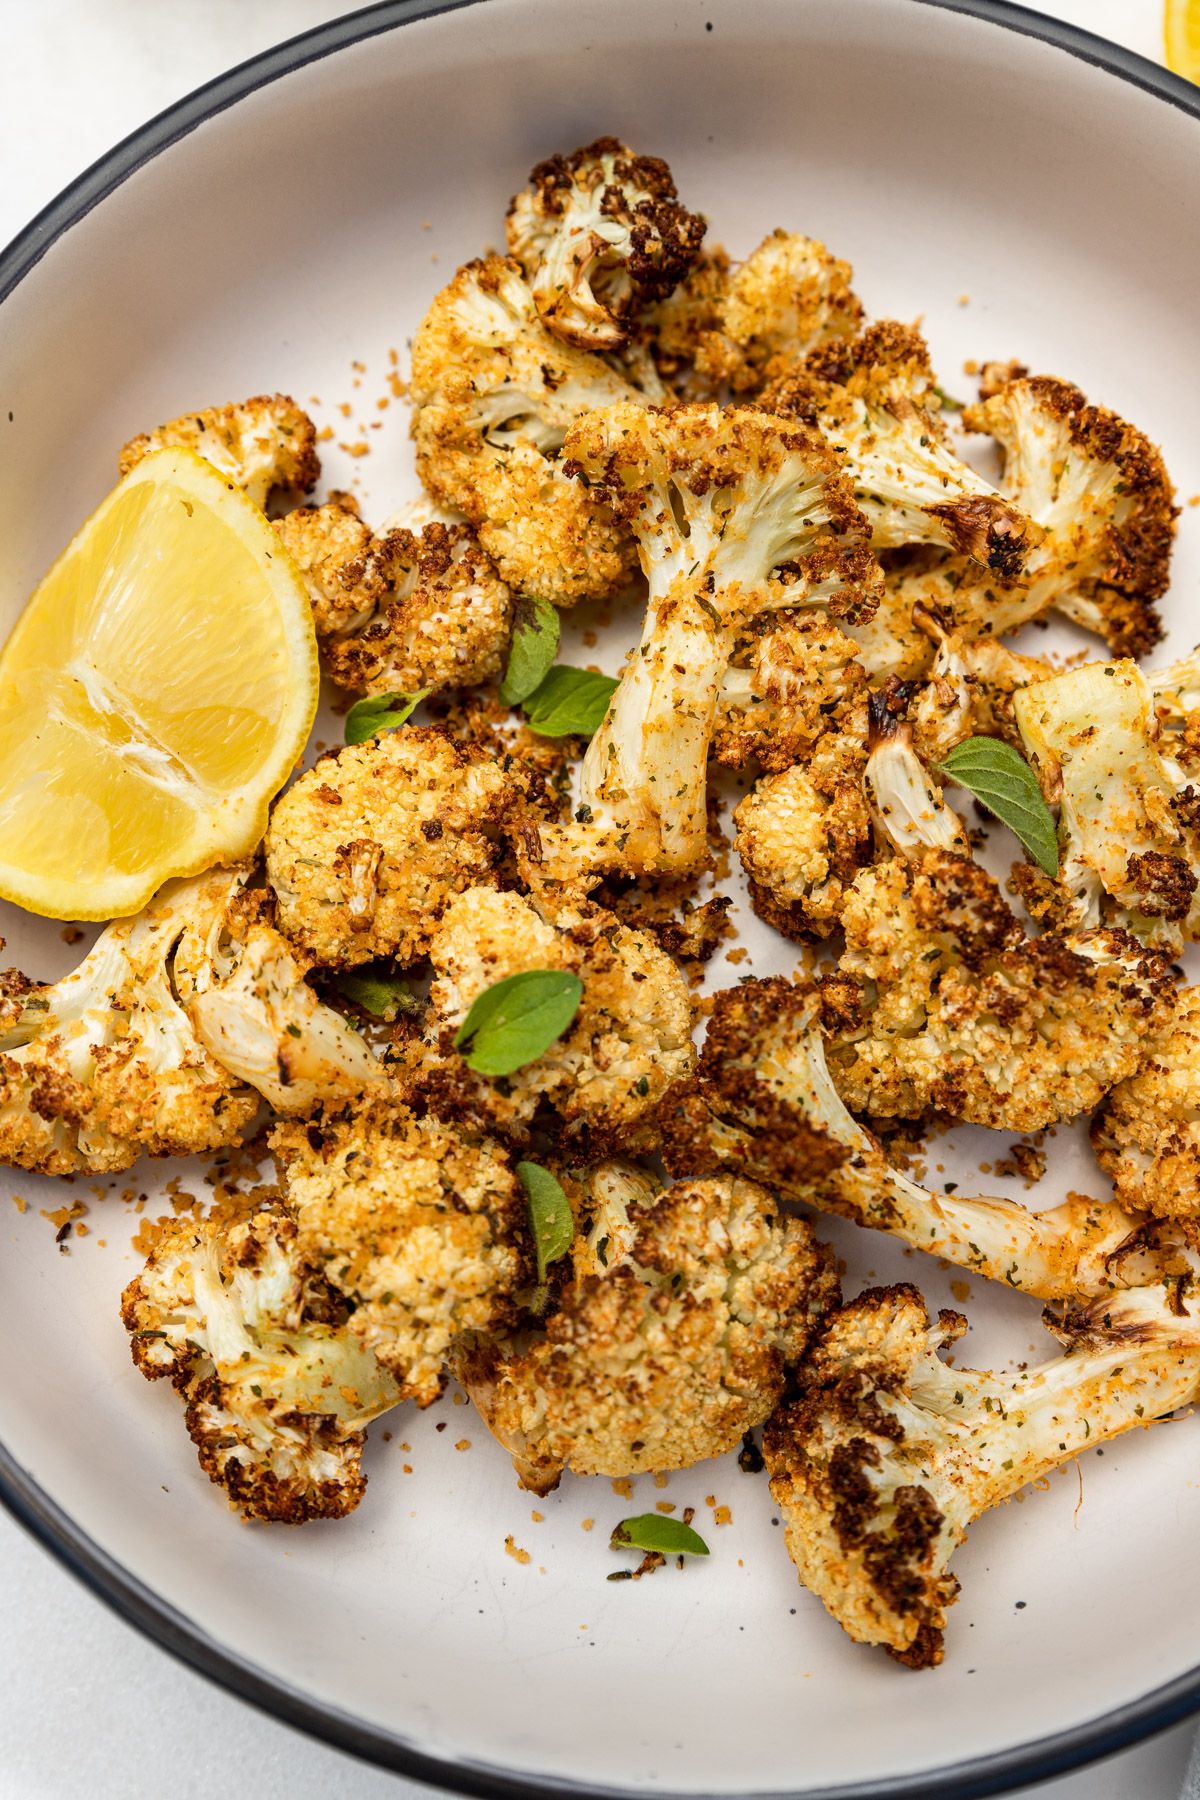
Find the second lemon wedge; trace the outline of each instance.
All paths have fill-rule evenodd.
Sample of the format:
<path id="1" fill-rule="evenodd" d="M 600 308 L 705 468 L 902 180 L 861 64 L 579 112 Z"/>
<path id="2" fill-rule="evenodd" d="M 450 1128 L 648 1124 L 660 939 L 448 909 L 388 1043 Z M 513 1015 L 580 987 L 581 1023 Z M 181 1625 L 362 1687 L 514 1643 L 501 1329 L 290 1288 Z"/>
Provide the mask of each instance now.
<path id="1" fill-rule="evenodd" d="M 1195 82 L 1200 82 L 1200 0 L 1166 0 L 1164 17 L 1166 60 L 1172 70 Z"/>
<path id="2" fill-rule="evenodd" d="M 225 476 L 187 449 L 163 449 L 140 461 L 87 521 L 35 592 L 0 655 L 0 894 L 35 912 L 56 917 L 106 919 L 138 910 L 165 879 L 248 854 L 262 837 L 270 798 L 281 788 L 307 738 L 317 703 L 319 675 L 310 607 L 298 572 L 265 515 Z"/>

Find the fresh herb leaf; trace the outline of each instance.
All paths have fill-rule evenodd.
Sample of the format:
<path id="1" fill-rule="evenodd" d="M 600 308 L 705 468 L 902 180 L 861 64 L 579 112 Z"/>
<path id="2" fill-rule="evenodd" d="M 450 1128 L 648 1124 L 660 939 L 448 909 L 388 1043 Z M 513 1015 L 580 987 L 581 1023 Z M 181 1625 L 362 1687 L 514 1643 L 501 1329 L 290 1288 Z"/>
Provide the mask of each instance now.
<path id="1" fill-rule="evenodd" d="M 530 1223 L 535 1243 L 539 1284 L 545 1283 L 547 1267 L 562 1257 L 569 1250 L 574 1234 L 573 1216 L 566 1194 L 554 1176 L 536 1163 L 521 1162 L 516 1165 L 516 1172 L 527 1194 Z"/>
<path id="2" fill-rule="evenodd" d="M 526 718 L 530 729 L 539 735 L 556 738 L 574 734 L 591 737 L 602 723 L 611 696 L 618 684 L 616 679 L 566 665 L 558 665 L 550 670 L 537 688 L 525 701 Z"/>
<path id="3" fill-rule="evenodd" d="M 536 690 L 548 672 L 557 652 L 560 633 L 560 618 L 557 610 L 549 601 L 520 595 L 514 606 L 514 630 L 507 668 L 499 690 L 499 698 L 504 705 L 513 706 L 524 700 Z"/>
<path id="4" fill-rule="evenodd" d="M 978 736 L 955 745 L 936 768 L 975 795 L 982 804 L 1012 830 L 1047 875 L 1056 876 L 1060 865 L 1055 824 L 1031 767 L 1012 746 L 998 739 Z"/>
<path id="5" fill-rule="evenodd" d="M 703 1539 L 682 1521 L 654 1512 L 623 1519 L 613 1530 L 610 1548 L 634 1548 L 644 1551 L 654 1551 L 666 1555 L 682 1553 L 697 1555 L 709 1555 L 709 1550 Z"/>
<path id="6" fill-rule="evenodd" d="M 535 1060 L 568 1029 L 578 1009 L 584 987 L 578 976 L 568 972 L 544 969 L 524 971 L 495 983 L 476 997 L 453 1041 L 470 1068 L 486 1075 L 507 1075 Z"/>
<path id="7" fill-rule="evenodd" d="M 947 393 L 938 384 L 933 384 L 932 390 L 946 408 L 957 411 L 963 411 L 968 403 L 959 400 Z"/>
<path id="8" fill-rule="evenodd" d="M 345 742 L 349 745 L 361 744 L 383 730 L 393 728 L 406 722 L 418 703 L 433 690 L 427 687 L 412 694 L 391 694 L 368 696 L 354 704 L 345 717 Z"/>
<path id="9" fill-rule="evenodd" d="M 364 1011 L 389 1023 L 393 1022 L 400 1012 L 416 1012 L 421 1010 L 421 1004 L 412 994 L 405 979 L 387 972 L 366 968 L 336 976 L 335 985 L 345 997 Z"/>

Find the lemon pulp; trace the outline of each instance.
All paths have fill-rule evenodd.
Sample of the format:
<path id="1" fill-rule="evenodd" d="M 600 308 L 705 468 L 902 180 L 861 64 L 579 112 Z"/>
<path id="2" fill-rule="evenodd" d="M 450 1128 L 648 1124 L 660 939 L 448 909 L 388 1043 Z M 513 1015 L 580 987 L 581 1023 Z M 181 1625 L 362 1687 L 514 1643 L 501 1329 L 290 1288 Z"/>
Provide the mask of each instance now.
<path id="1" fill-rule="evenodd" d="M 1166 0 L 1165 13 L 1165 44 L 1167 65 L 1174 71 L 1193 81 L 1200 81 L 1200 0 Z"/>
<path id="2" fill-rule="evenodd" d="M 311 613 L 301 578 L 273 527 L 238 487 L 190 451 L 167 448 L 140 462 L 92 515 L 41 583 L 0 655 L 0 893 L 39 913 L 57 917 L 106 918 L 138 910 L 163 880 L 251 852 L 263 833 L 269 800 L 284 783 L 312 725 L 319 682 Z"/>

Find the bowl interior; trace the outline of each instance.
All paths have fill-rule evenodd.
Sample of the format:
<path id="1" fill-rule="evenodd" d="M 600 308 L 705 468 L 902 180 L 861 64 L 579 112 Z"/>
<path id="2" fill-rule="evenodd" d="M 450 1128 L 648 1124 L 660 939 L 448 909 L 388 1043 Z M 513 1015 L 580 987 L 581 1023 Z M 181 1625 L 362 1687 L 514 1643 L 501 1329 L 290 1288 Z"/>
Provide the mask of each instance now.
<path id="1" fill-rule="evenodd" d="M 460 262 L 502 242 L 504 208 L 534 161 L 607 131 L 669 158 L 683 198 L 710 216 L 710 238 L 743 256 L 776 224 L 818 236 L 852 263 L 869 313 L 923 321 L 944 386 L 962 392 L 964 360 L 1007 356 L 1073 380 L 1161 441 L 1182 499 L 1200 490 L 1189 367 L 1200 269 L 1193 186 L 1200 122 L 1061 49 L 979 19 L 904 0 L 664 0 L 651 8 L 632 0 L 491 0 L 375 35 L 260 88 L 148 162 L 61 237 L 4 303 L 0 358 L 5 478 L 0 487 L 0 629 L 7 631 L 38 577 L 111 483 L 126 438 L 185 409 L 280 388 L 332 428 L 322 447 L 327 485 L 355 488 L 372 523 L 416 491 L 405 407 L 389 381 L 431 297 Z M 627 1498 L 606 1481 L 568 1480 L 546 1503 L 519 1491 L 506 1457 L 456 1395 L 371 1428 L 369 1497 L 350 1521 L 293 1532 L 241 1527 L 198 1471 L 172 1393 L 145 1385 L 130 1364 L 116 1305 L 140 1258 L 129 1242 L 141 1219 L 165 1211 L 164 1182 L 199 1193 L 204 1166 L 141 1165 L 126 1177 L 64 1186 L 14 1171 L 0 1310 L 0 1441 L 81 1530 L 213 1643 L 330 1712 L 349 1716 L 446 1766 L 445 1780 L 487 1784 L 489 1770 L 638 1792 L 803 1792 L 889 1780 L 918 1793 L 940 1771 L 1099 1720 L 1186 1674 L 1198 1659 L 1200 1496 L 1187 1426 L 1130 1435 L 977 1525 L 953 1564 L 963 1583 L 942 1668 L 919 1677 L 849 1643 L 795 1580 L 764 1477 L 742 1475 L 733 1457 L 670 1477 L 665 1498 L 694 1506 L 715 1553 L 707 1564 L 609 1586 L 608 1528 L 664 1497 L 647 1478 Z M 971 1285 L 966 1363 L 1052 1354 L 1033 1303 Z M 851 1292 L 869 1279 L 916 1279 L 932 1304 L 964 1304 L 945 1270 L 833 1224 Z M 44 979 L 74 964 L 58 926 L 1 907 L 10 959 Z M 1193 643 L 1200 514 L 1185 507 L 1168 615 L 1173 655 Z M 1007 1153 L 1008 1137 L 964 1130 L 930 1157 L 967 1192 L 1006 1190 L 979 1166 Z M 1034 1205 L 1106 1188 L 1078 1133 L 1059 1131 Z M 743 902 L 737 917 L 756 975 L 795 967 L 792 949 L 757 926 Z M 46 1211 L 84 1200 L 88 1235 L 57 1251 Z M 619 616 L 592 654 L 616 668 L 633 622 Z M 315 736 L 334 742 L 341 728 L 326 714 Z"/>

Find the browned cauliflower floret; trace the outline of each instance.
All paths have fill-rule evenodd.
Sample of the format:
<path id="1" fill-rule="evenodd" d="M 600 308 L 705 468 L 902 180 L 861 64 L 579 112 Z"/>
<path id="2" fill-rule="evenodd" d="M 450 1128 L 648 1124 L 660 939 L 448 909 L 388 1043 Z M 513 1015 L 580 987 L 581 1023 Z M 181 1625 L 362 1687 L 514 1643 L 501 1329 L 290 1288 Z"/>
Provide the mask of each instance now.
<path id="1" fill-rule="evenodd" d="M 967 858 L 931 850 L 915 865 L 896 859 L 862 872 L 845 900 L 840 918 L 847 945 L 832 981 L 834 1016 L 844 1020 L 829 1046 L 829 1066 L 839 1093 L 851 1111 L 914 1118 L 931 1109 L 984 1126 L 1027 1132 L 1092 1110 L 1112 1085 L 1135 1070 L 1149 1041 L 1169 1019 L 1174 992 L 1166 962 L 1123 932 L 1105 929 L 1027 940 L 989 874 Z"/>
<path id="2" fill-rule="evenodd" d="M 456 897 L 447 908 L 429 948 L 436 975 L 431 998 L 440 1051 L 439 1064 L 420 1081 L 429 1104 L 445 1117 L 473 1119 L 521 1139 L 542 1102 L 559 1114 L 568 1140 L 582 1139 L 594 1154 L 615 1147 L 633 1150 L 655 1142 L 655 1112 L 668 1084 L 694 1068 L 689 987 L 675 963 L 648 932 L 629 929 L 602 908 L 566 909 L 550 924 L 520 895 L 478 886 Z M 471 1070 L 453 1049 L 453 1038 L 475 998 L 494 983 L 530 969 L 566 970 L 583 981 L 582 999 L 572 1024 L 542 1055 L 507 1077 L 490 1078 Z"/>
<path id="3" fill-rule="evenodd" d="M 569 426 L 593 408 L 620 402 L 642 407 L 646 399 L 599 358 L 563 344 L 541 324 L 531 293 L 514 262 L 494 257 L 465 266 L 434 302 L 414 339 L 412 385 L 418 472 L 432 498 L 467 515 L 505 584 L 565 607 L 580 600 L 609 598 L 624 589 L 637 564 L 633 540 L 614 518 L 605 496 L 565 477 L 559 455 Z"/>
<path id="4" fill-rule="evenodd" d="M 0 1159 L 47 1175 L 128 1168 L 140 1154 L 183 1155 L 236 1143 L 258 1107 L 258 1098 L 207 1050 L 176 995 L 169 962 L 187 925 L 227 898 L 233 877 L 216 873 L 166 885 L 139 916 L 109 925 L 82 964 L 58 983 L 40 986 L 13 970 L 0 978 Z"/>
<path id="5" fill-rule="evenodd" d="M 871 860 L 871 821 L 861 785 L 867 747 L 859 735 L 831 733 L 822 738 L 806 767 L 798 765 L 763 778 L 734 811 L 735 846 L 750 882 L 750 900 L 756 914 L 797 942 L 825 936 L 836 930 L 845 894 L 859 871 Z"/>
<path id="6" fill-rule="evenodd" d="M 529 188 L 512 198 L 506 222 L 508 252 L 521 263 L 543 322 L 561 341 L 585 350 L 616 352 L 628 342 L 630 318 L 640 306 L 669 294 L 695 263 L 704 234 L 706 221 L 683 208 L 665 161 L 636 155 L 616 138 L 605 137 L 568 155 L 556 155 L 532 169 Z"/>
<path id="7" fill-rule="evenodd" d="M 320 473 L 313 422 L 288 395 L 259 395 L 246 401 L 186 414 L 127 443 L 120 454 L 119 469 L 122 478 L 150 452 L 166 447 L 183 447 L 194 451 L 244 489 L 250 499 L 263 508 L 273 489 L 307 492 L 314 486 Z"/>
<path id="8" fill-rule="evenodd" d="M 508 771 L 481 752 L 455 743 L 440 727 L 402 727 L 319 760 L 275 805 L 265 842 L 267 874 L 277 897 L 280 929 L 322 964 L 346 967 L 388 955 L 407 965 L 424 956 L 451 896 L 490 877 L 502 855 L 501 829 L 515 821 L 535 785 L 514 761 Z"/>
<path id="9" fill-rule="evenodd" d="M 1164 1033 L 1147 1042 L 1145 1058 L 1135 1072 L 1114 1086 L 1092 1124 L 1092 1143 L 1101 1166 L 1112 1177 L 1118 1199 L 1127 1206 L 1195 1227 L 1200 1225 L 1200 987 L 1178 991 L 1175 1014 Z"/>
<path id="10" fill-rule="evenodd" d="M 187 1430 L 198 1448 L 202 1468 L 246 1518 L 288 1523 L 345 1516 L 357 1506 L 367 1481 L 360 1465 L 365 1423 L 403 1398 L 394 1379 L 343 1323 L 345 1309 L 299 1244 L 296 1226 L 285 1207 L 274 1205 L 237 1222 L 175 1220 L 164 1228 L 141 1274 L 124 1290 L 122 1312 L 135 1363 L 148 1379 L 168 1377 L 185 1402 Z"/>
<path id="11" fill-rule="evenodd" d="M 785 1522 L 785 1542 L 801 1579 L 856 1642 L 881 1645 L 897 1660 L 919 1670 L 942 1661 L 945 1612 L 960 1588 L 946 1564 L 973 1520 L 1084 1449 L 1194 1402 L 1200 1383 L 1200 1334 L 1196 1317 L 1175 1309 L 1175 1286 L 1127 1290 L 1048 1321 L 1069 1351 L 1039 1366 L 999 1375 L 946 1364 L 937 1356 L 968 1329 L 962 1314 L 943 1311 L 934 1325 L 915 1287 L 905 1284 L 869 1290 L 825 1320 L 798 1372 L 797 1393 L 769 1421 L 762 1440 L 773 1494 Z"/>
<path id="12" fill-rule="evenodd" d="M 304 578 L 323 655 L 334 679 L 349 691 L 366 694 L 432 692 L 494 680 L 502 672 L 511 634 L 512 598 L 469 526 L 432 522 L 418 535 L 402 527 L 375 537 L 353 511 L 339 504 L 295 510 L 276 523 Z"/>
<path id="13" fill-rule="evenodd" d="M 881 320 L 851 342 L 836 342 L 813 351 L 802 366 L 789 372 L 763 392 L 762 405 L 815 426 L 844 457 L 854 483 L 855 497 L 871 525 L 871 544 L 877 550 L 926 542 L 965 555 L 1004 585 L 1019 580 L 1027 558 L 1044 534 L 1013 501 L 1004 497 L 952 453 L 945 443 L 927 347 L 915 328 Z"/>
<path id="14" fill-rule="evenodd" d="M 453 1370 L 467 1388 L 493 1434 L 509 1449 L 524 1486 L 542 1494 L 555 1488 L 564 1470 L 615 1477 L 687 1466 L 726 1451 L 772 1411 L 783 1389 L 785 1366 L 800 1355 L 816 1321 L 839 1297 L 832 1257 L 801 1219 L 782 1217 L 767 1192 L 742 1179 L 717 1178 L 680 1183 L 652 1201 L 641 1192 L 625 1209 L 630 1226 L 624 1260 L 604 1273 L 576 1274 L 558 1291 L 556 1307 L 543 1329 L 463 1342 Z"/>
<path id="15" fill-rule="evenodd" d="M 508 1319 L 510 1292 L 532 1276 L 526 1200 L 503 1150 L 490 1139 L 447 1130 L 429 1118 L 418 1119 L 401 1106 L 378 1107 L 326 1119 L 319 1125 L 279 1124 L 269 1140 L 285 1172 L 289 1205 L 298 1223 L 300 1251 L 332 1289 L 354 1304 L 348 1328 L 393 1374 L 403 1395 L 426 1407 L 436 1400 L 444 1384 L 443 1367 L 450 1342 L 463 1330 L 489 1331 Z"/>
<path id="16" fill-rule="evenodd" d="M 1027 618 L 1052 607 L 1103 637 L 1115 655 L 1138 656 L 1152 648 L 1162 634 L 1155 603 L 1166 590 L 1176 517 L 1174 492 L 1158 449 L 1142 433 L 1107 409 L 1091 406 L 1077 387 L 1049 377 L 1020 378 L 989 389 L 988 397 L 964 413 L 965 427 L 994 436 L 1005 458 L 1000 491 L 1046 530 L 1045 542 L 1029 556 L 1025 574 L 1029 599 Z"/>

